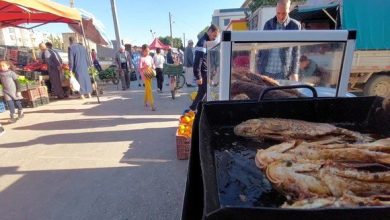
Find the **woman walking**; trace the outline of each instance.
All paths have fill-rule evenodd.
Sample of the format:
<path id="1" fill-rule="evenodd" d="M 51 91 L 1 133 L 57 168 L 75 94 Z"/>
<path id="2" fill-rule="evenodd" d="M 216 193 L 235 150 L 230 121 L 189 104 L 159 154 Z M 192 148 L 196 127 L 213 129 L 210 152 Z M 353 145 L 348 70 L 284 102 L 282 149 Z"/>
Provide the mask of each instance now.
<path id="1" fill-rule="evenodd" d="M 154 60 L 154 64 L 156 68 L 156 74 L 157 82 L 157 86 L 159 90 L 156 90 L 161 93 L 162 93 L 162 89 L 164 80 L 163 71 L 163 64 L 165 63 L 165 59 L 163 55 L 161 55 L 161 49 L 159 48 L 156 49 L 156 54 L 153 58 Z"/>
<path id="2" fill-rule="evenodd" d="M 155 66 L 153 60 L 153 59 L 149 54 L 149 50 L 148 45 L 144 44 L 142 47 L 141 57 L 139 65 L 139 69 L 140 73 L 145 85 L 145 92 L 144 101 L 145 107 L 149 107 L 147 106 L 150 105 L 152 111 L 155 111 L 156 109 L 154 105 L 154 101 L 152 89 L 152 79 L 155 75 Z"/>

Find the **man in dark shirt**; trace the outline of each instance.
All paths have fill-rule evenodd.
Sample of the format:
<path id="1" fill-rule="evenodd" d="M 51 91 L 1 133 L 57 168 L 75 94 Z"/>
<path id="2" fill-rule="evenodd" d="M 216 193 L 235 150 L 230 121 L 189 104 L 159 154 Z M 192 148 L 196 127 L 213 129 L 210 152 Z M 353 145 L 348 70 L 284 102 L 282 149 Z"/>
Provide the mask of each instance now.
<path id="1" fill-rule="evenodd" d="M 206 41 L 212 41 L 216 40 L 219 34 L 219 30 L 218 27 L 212 24 L 208 29 L 206 33 L 201 37 L 197 43 L 195 49 L 194 47 L 195 53 L 194 63 L 193 67 L 194 77 L 198 86 L 198 90 L 197 95 L 190 107 L 184 112 L 191 111 L 196 111 L 198 103 L 203 100 L 206 94 L 207 90 L 207 52 Z"/>

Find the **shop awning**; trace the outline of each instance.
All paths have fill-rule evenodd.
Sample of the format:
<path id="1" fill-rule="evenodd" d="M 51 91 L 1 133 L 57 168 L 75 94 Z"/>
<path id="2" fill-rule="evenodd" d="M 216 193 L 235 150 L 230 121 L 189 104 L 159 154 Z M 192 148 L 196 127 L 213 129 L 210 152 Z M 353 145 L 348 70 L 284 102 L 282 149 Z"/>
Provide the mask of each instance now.
<path id="1" fill-rule="evenodd" d="M 339 5 L 339 1 L 326 0 L 322 0 L 318 1 L 312 0 L 313 1 L 308 1 L 306 4 L 297 6 L 291 11 L 289 15 L 293 18 L 302 22 L 304 22 L 307 20 L 314 21 L 329 20 L 329 19 L 336 23 L 337 12 Z"/>
<path id="2" fill-rule="evenodd" d="M 81 15 L 82 19 L 82 23 L 84 28 L 85 34 L 87 39 L 89 39 L 97 44 L 108 46 L 106 45 L 111 45 L 111 43 L 109 39 L 106 35 L 104 31 L 104 27 L 103 24 L 90 13 L 82 9 L 78 9 Z M 74 31 L 81 35 L 83 34 L 82 31 L 81 26 L 77 24 L 69 24 L 69 27 Z"/>
<path id="3" fill-rule="evenodd" d="M 155 38 L 151 44 L 150 43 L 149 48 L 153 50 L 153 49 L 157 49 L 158 48 L 163 49 L 165 50 L 170 48 L 170 46 L 168 45 L 163 44 L 158 38 Z"/>
<path id="4" fill-rule="evenodd" d="M 34 27 L 44 24 L 51 23 L 77 23 L 81 21 L 81 17 L 80 13 L 76 10 L 48 0 L 0 0 L 0 27 L 18 26 L 22 24 L 40 24 Z"/>

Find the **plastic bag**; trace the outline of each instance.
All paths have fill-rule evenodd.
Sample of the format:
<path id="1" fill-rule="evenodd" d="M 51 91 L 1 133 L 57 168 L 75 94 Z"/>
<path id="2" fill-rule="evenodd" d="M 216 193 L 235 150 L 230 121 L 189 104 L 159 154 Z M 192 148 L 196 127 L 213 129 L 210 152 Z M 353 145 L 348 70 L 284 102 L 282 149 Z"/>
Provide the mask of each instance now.
<path id="1" fill-rule="evenodd" d="M 130 81 L 136 81 L 137 79 L 137 75 L 135 71 L 134 71 L 130 73 Z"/>
<path id="2" fill-rule="evenodd" d="M 72 90 L 72 91 L 76 91 L 79 92 L 80 90 L 80 85 L 76 78 L 72 75 L 70 78 L 70 86 Z"/>
<path id="3" fill-rule="evenodd" d="M 155 77 L 156 77 L 156 72 L 152 67 L 148 67 L 145 72 L 144 75 L 146 78 L 151 79 Z"/>

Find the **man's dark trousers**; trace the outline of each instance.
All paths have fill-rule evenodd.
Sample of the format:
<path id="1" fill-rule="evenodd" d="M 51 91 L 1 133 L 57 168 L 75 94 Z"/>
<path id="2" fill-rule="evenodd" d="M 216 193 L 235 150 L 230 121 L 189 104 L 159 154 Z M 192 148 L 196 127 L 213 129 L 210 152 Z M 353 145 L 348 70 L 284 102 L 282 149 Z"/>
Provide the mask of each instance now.
<path id="1" fill-rule="evenodd" d="M 191 105 L 190 108 L 192 111 L 195 111 L 197 108 L 198 103 L 202 101 L 206 95 L 207 91 L 207 77 L 203 77 L 202 80 L 202 84 L 200 85 L 198 85 L 198 90 L 197 95 L 195 99 Z"/>

